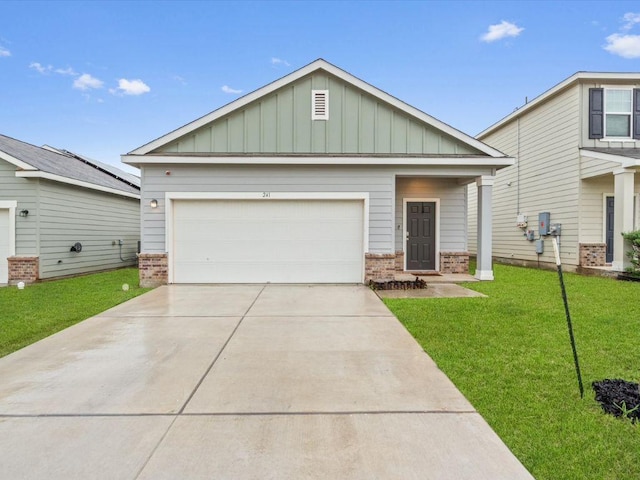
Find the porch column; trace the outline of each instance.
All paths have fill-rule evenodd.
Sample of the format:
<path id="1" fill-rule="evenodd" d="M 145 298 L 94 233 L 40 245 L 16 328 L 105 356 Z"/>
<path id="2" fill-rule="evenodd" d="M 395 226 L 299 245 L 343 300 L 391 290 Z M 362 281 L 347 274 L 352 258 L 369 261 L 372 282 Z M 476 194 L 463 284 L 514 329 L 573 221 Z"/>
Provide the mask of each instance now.
<path id="1" fill-rule="evenodd" d="M 635 171 L 630 169 L 620 168 L 614 171 L 614 211 L 613 256 L 612 269 L 615 271 L 623 271 L 630 263 L 626 255 L 625 244 L 622 234 L 633 230 L 634 222 L 633 216 L 634 192 L 634 177 Z"/>
<path id="2" fill-rule="evenodd" d="M 495 178 L 494 176 L 482 176 L 476 178 L 477 192 L 477 263 L 475 277 L 480 280 L 494 280 L 492 266 L 492 189 Z"/>

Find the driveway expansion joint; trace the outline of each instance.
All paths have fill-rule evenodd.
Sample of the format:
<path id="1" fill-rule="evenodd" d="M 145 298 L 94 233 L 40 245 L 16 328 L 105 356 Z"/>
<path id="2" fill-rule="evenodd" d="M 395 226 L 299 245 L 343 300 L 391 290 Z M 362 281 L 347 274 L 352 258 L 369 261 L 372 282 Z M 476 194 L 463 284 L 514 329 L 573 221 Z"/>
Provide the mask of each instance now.
<path id="1" fill-rule="evenodd" d="M 178 413 L 182 414 L 187 406 L 194 396 L 217 361 L 220 357 L 247 315 L 265 289 L 267 285 L 264 285 L 258 293 L 242 316 L 233 330 L 215 357 L 199 380 L 189 396 L 184 403 Z"/>

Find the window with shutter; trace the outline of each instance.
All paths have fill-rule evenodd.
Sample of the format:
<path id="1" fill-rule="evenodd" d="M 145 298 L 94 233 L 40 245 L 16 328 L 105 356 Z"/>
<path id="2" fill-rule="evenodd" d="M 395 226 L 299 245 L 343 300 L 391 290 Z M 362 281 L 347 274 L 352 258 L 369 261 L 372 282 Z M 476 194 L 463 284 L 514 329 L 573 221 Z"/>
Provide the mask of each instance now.
<path id="1" fill-rule="evenodd" d="M 329 90 L 312 90 L 312 120 L 329 120 Z"/>
<path id="2" fill-rule="evenodd" d="M 622 86 L 618 87 L 589 88 L 589 138 L 611 140 L 622 139 L 640 139 L 640 90 Z"/>

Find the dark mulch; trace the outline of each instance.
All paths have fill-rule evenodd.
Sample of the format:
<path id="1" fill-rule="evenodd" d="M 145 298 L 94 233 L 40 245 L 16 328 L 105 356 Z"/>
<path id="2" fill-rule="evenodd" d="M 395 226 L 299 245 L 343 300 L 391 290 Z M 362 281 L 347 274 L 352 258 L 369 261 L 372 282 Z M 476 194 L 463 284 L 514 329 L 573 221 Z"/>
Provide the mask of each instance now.
<path id="1" fill-rule="evenodd" d="M 640 421 L 640 393 L 639 384 L 618 379 L 604 379 L 604 380 L 592 382 L 592 386 L 595 392 L 595 398 L 601 405 L 605 413 L 611 414 L 617 417 L 625 416 L 631 419 L 633 423 Z"/>
<path id="2" fill-rule="evenodd" d="M 426 282 L 418 277 L 416 277 L 415 280 L 410 281 L 388 280 L 370 280 L 369 285 L 373 290 L 399 290 L 418 289 L 422 289 L 427 288 Z"/>

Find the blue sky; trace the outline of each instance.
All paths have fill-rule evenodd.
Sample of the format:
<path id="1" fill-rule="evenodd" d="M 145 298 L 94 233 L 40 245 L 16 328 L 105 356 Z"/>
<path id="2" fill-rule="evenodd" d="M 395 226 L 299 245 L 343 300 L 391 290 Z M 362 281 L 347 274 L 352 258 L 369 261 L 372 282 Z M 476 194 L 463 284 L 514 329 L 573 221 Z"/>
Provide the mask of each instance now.
<path id="1" fill-rule="evenodd" d="M 640 71 L 640 3 L 623 1 L 593 2 L 578 1 L 414 2 L 274 2 L 127 2 L 123 1 L 57 2 L 0 1 L 0 133 L 37 145 L 47 144 L 74 151 L 122 167 L 120 156 L 235 99 L 322 57 L 335 65 L 468 134 L 475 135 L 516 108 L 578 71 Z"/>

